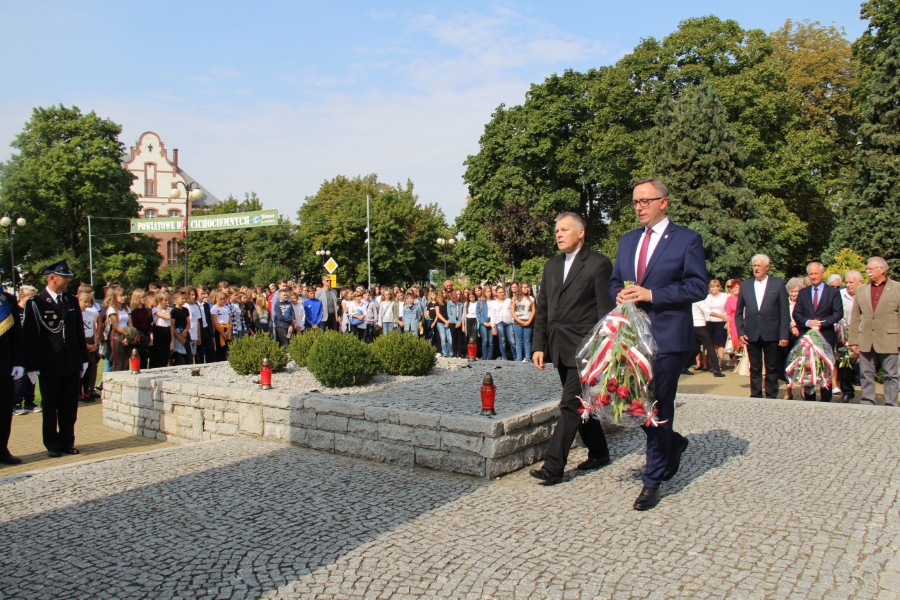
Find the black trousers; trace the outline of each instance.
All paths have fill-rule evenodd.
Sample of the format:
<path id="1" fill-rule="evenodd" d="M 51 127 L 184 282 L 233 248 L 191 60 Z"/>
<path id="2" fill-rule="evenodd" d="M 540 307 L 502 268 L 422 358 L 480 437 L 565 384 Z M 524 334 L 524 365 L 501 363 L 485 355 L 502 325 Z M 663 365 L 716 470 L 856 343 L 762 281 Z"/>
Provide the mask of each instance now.
<path id="1" fill-rule="evenodd" d="M 216 362 L 216 346 L 214 337 L 209 334 L 205 329 L 201 329 L 200 340 L 197 346 L 196 361 L 197 364 L 211 363 Z"/>
<path id="2" fill-rule="evenodd" d="M 765 385 L 766 397 L 771 398 L 777 398 L 779 389 L 778 370 L 779 346 L 777 341 L 768 341 L 759 340 L 748 342 L 747 349 L 750 364 L 751 392 L 751 397 L 762 398 L 762 373 L 763 361 L 765 361 L 766 377 Z"/>
<path id="3" fill-rule="evenodd" d="M 155 368 L 164 367 L 168 365 L 170 354 L 170 344 L 172 340 L 171 331 L 169 327 L 163 327 L 153 326 L 153 345 L 150 349 L 150 368 Z"/>
<path id="4" fill-rule="evenodd" d="M 711 366 L 713 371 L 719 371 L 720 367 L 717 355 L 710 331 L 706 326 L 694 326 L 694 334 L 698 349 L 691 353 L 688 353 L 688 357 L 684 364 L 685 369 L 690 368 L 701 348 L 705 348 L 707 352 Z"/>
<path id="5" fill-rule="evenodd" d="M 75 439 L 74 427 L 77 418 L 78 400 L 81 384 L 80 373 L 58 376 L 39 375 L 39 382 L 42 399 L 42 410 L 43 424 L 42 428 L 43 442 L 48 451 L 58 451 L 73 448 Z"/>
<path id="6" fill-rule="evenodd" d="M 0 377 L 0 457 L 5 457 L 9 455 L 8 447 L 8 443 L 11 431 L 12 416 L 12 411 L 14 407 L 14 381 L 11 376 Z M 28 376 L 22 375 L 23 378 Z"/>
<path id="7" fill-rule="evenodd" d="M 457 328 L 454 323 L 451 327 L 451 338 L 454 356 L 460 358 L 464 358 L 467 356 L 466 343 L 466 336 L 461 327 Z"/>
<path id="8" fill-rule="evenodd" d="M 610 456 L 605 436 L 600 422 L 592 417 L 585 422 L 578 411 L 583 406 L 578 398 L 582 393 L 580 378 L 578 368 L 561 365 L 556 366 L 563 388 L 560 406 L 560 415 L 548 445 L 543 466 L 552 476 L 561 476 L 564 472 L 570 450 L 577 431 L 588 450 L 588 458 L 602 458 Z"/>
<path id="9" fill-rule="evenodd" d="M 327 313 L 324 317 L 322 321 L 322 328 L 328 330 L 339 331 L 339 326 L 337 318 L 335 313 Z"/>
<path id="10" fill-rule="evenodd" d="M 99 354 L 96 352 L 90 352 L 88 355 L 88 367 L 84 375 L 81 380 L 81 394 L 91 396 L 94 392 L 97 381 L 97 367 L 99 358 Z"/>

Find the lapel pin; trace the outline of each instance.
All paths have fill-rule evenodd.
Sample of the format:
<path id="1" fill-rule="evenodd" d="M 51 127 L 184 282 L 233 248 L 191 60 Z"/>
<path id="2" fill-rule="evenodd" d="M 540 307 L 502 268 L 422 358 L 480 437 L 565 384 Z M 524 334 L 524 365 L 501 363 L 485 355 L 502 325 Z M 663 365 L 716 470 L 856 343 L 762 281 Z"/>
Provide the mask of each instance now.
<path id="1" fill-rule="evenodd" d="M 668 235 L 664 235 L 664 239 L 667 239 L 669 236 Z"/>

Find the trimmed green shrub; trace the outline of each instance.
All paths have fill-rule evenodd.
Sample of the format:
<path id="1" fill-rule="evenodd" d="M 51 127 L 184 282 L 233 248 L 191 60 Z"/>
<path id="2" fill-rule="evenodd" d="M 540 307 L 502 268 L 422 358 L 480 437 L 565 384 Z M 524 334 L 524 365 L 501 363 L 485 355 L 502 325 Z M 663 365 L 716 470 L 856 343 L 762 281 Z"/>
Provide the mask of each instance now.
<path id="1" fill-rule="evenodd" d="M 407 375 L 418 376 L 428 374 L 436 364 L 436 352 L 429 341 L 395 330 L 389 334 L 381 337 L 374 342 L 373 347 L 374 352 L 379 361 L 384 372 L 394 375 Z"/>
<path id="2" fill-rule="evenodd" d="M 306 329 L 303 333 L 292 336 L 287 350 L 288 354 L 297 366 L 303 367 L 307 367 L 308 356 L 311 349 L 324 331 L 320 329 Z"/>
<path id="3" fill-rule="evenodd" d="M 258 334 L 256 335 L 248 335 L 232 341 L 229 347 L 228 360 L 232 368 L 238 373 L 242 375 L 258 374 L 264 357 L 267 358 L 274 372 L 279 372 L 284 370 L 289 360 L 287 355 L 282 348 L 279 343 L 266 334 Z"/>
<path id="4" fill-rule="evenodd" d="M 367 384 L 379 369 L 379 363 L 370 347 L 351 334 L 329 331 L 321 334 L 309 352 L 307 363 L 307 367 L 319 382 L 329 387 L 342 387 Z"/>

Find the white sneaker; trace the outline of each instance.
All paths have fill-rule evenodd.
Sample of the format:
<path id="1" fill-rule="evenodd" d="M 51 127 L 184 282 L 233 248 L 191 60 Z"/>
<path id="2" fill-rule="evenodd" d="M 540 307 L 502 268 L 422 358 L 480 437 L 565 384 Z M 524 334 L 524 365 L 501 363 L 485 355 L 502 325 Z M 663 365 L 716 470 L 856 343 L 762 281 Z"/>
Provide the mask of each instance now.
<path id="1" fill-rule="evenodd" d="M 438 352 L 437 354 L 436 352 L 436 357 L 441 357 L 443 356 L 442 353 Z"/>
<path id="2" fill-rule="evenodd" d="M 31 413 L 33 411 L 20 408 L 13 411 L 13 415 L 22 415 Z"/>
<path id="3" fill-rule="evenodd" d="M 40 406 L 35 406 L 32 410 L 33 413 L 41 413 L 42 411 L 42 407 Z"/>
<path id="4" fill-rule="evenodd" d="M 832 390 L 833 394 L 842 394 L 842 390 L 838 387 L 834 387 Z"/>

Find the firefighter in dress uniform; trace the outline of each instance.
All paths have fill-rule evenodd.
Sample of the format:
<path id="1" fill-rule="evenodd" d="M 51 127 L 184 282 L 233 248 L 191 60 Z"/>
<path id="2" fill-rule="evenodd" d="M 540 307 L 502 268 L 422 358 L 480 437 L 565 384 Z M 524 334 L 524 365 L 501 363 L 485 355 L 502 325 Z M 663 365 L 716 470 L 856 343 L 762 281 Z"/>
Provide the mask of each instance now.
<path id="1" fill-rule="evenodd" d="M 0 290 L 0 464 L 19 464 L 22 460 L 9 453 L 8 444 L 11 430 L 14 389 L 13 381 L 21 378 L 24 374 L 24 364 L 23 337 L 18 305 L 15 297 Z M 0 268 L 0 275 L 4 270 Z"/>
<path id="2" fill-rule="evenodd" d="M 23 325 L 26 371 L 30 380 L 35 384 L 40 374 L 40 390 L 42 398 L 43 441 L 50 457 L 58 457 L 64 454 L 78 454 L 79 450 L 74 447 L 74 432 L 82 377 L 88 366 L 88 356 L 80 307 L 76 297 L 65 291 L 73 275 L 65 260 L 47 267 L 42 273 L 47 276 L 47 288 L 27 301 Z"/>

